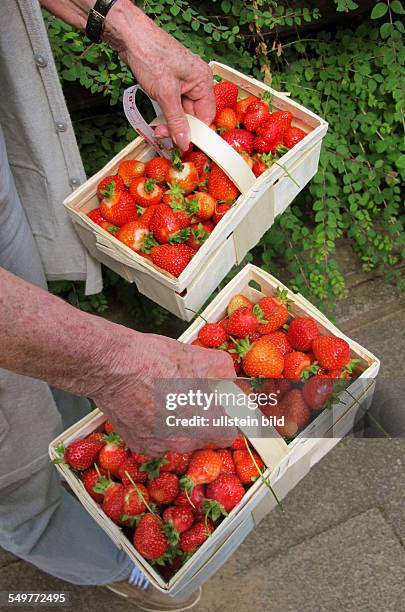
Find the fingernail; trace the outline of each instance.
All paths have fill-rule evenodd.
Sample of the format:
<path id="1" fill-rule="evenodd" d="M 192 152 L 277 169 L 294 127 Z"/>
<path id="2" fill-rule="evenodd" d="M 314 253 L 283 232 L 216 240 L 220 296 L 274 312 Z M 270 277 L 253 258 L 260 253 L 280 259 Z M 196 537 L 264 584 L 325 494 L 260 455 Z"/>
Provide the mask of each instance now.
<path id="1" fill-rule="evenodd" d="M 188 149 L 189 145 L 189 135 L 181 132 L 173 136 L 173 140 L 178 147 L 182 150 L 185 151 Z"/>

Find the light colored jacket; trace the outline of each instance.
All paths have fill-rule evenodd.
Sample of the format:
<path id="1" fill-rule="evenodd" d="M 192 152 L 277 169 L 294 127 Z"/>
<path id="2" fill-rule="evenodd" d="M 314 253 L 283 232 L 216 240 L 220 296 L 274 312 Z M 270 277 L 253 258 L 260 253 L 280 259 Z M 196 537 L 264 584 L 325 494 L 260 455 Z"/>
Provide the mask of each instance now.
<path id="1" fill-rule="evenodd" d="M 86 293 L 94 293 L 101 291 L 102 283 L 99 264 L 89 255 L 80 241 L 63 207 L 62 201 L 86 179 L 73 129 L 57 73 L 38 0 L 1 0 L 0 39 L 0 120 L 5 136 L 9 161 L 15 179 L 18 192 L 40 252 L 47 279 L 86 280 Z"/>

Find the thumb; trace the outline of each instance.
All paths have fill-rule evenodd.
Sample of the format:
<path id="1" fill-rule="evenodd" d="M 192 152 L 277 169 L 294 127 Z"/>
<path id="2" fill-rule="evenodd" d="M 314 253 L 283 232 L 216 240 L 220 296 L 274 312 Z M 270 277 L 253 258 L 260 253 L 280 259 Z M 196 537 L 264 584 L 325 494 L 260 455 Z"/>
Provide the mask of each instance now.
<path id="1" fill-rule="evenodd" d="M 181 102 L 180 90 L 174 86 L 164 98 L 165 99 L 158 100 L 166 120 L 169 133 L 174 142 L 181 150 L 185 151 L 188 149 L 190 142 L 190 131 Z"/>

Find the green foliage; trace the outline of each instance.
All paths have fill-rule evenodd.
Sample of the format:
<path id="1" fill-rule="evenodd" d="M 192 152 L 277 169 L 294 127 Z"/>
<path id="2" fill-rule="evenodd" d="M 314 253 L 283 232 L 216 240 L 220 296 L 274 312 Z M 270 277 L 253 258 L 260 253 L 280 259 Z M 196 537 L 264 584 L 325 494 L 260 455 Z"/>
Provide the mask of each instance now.
<path id="1" fill-rule="evenodd" d="M 404 214 L 399 182 L 405 178 L 404 117 L 405 112 L 403 26 L 400 16 L 404 13 L 403 3 L 398 0 L 376 2 L 369 19 L 353 31 L 342 28 L 333 33 L 323 32 L 301 40 L 296 27 L 319 18 L 319 11 L 310 6 L 291 9 L 288 2 L 227 0 L 189 3 L 182 0 L 149 0 L 144 6 L 147 13 L 165 29 L 207 60 L 216 59 L 262 79 L 271 77 L 274 88 L 290 92 L 292 97 L 327 120 L 330 126 L 322 148 L 319 172 L 290 208 L 280 217 L 247 259 L 280 275 L 294 288 L 325 307 L 345 295 L 345 282 L 336 258 L 336 246 L 340 238 L 347 238 L 365 271 L 373 271 L 401 285 L 401 264 L 405 256 Z M 123 89 L 133 82 L 133 77 L 108 46 L 91 44 L 83 36 L 53 17 L 47 16 L 48 29 L 62 80 L 78 82 L 93 93 L 104 95 L 114 106 L 121 100 Z M 94 117 L 79 117 L 74 123 L 87 172 L 93 174 L 134 137 L 120 110 Z M 106 276 L 106 295 L 118 300 L 144 328 L 172 325 L 173 318 L 163 310 L 136 293 L 135 289 L 107 270 Z M 65 287 L 69 300 L 99 312 L 106 307 L 101 297 L 84 298 L 82 290 L 73 291 L 73 283 Z M 357 8 L 357 3 L 350 0 L 335 0 L 337 12 L 348 12 Z M 280 43 L 279 27 L 293 26 L 294 35 Z M 93 299 L 102 301 L 93 307 Z"/>

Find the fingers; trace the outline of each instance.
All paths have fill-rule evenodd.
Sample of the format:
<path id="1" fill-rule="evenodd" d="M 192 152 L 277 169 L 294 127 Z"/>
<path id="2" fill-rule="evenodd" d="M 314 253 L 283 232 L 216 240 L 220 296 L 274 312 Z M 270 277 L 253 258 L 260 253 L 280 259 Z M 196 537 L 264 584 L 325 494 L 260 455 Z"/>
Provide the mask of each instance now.
<path id="1" fill-rule="evenodd" d="M 166 119 L 168 131 L 175 144 L 182 150 L 185 151 L 189 147 L 190 141 L 190 135 L 189 126 L 181 103 L 181 99 L 179 83 L 176 82 L 166 87 L 167 88 L 162 87 L 162 94 L 158 100 Z"/>

